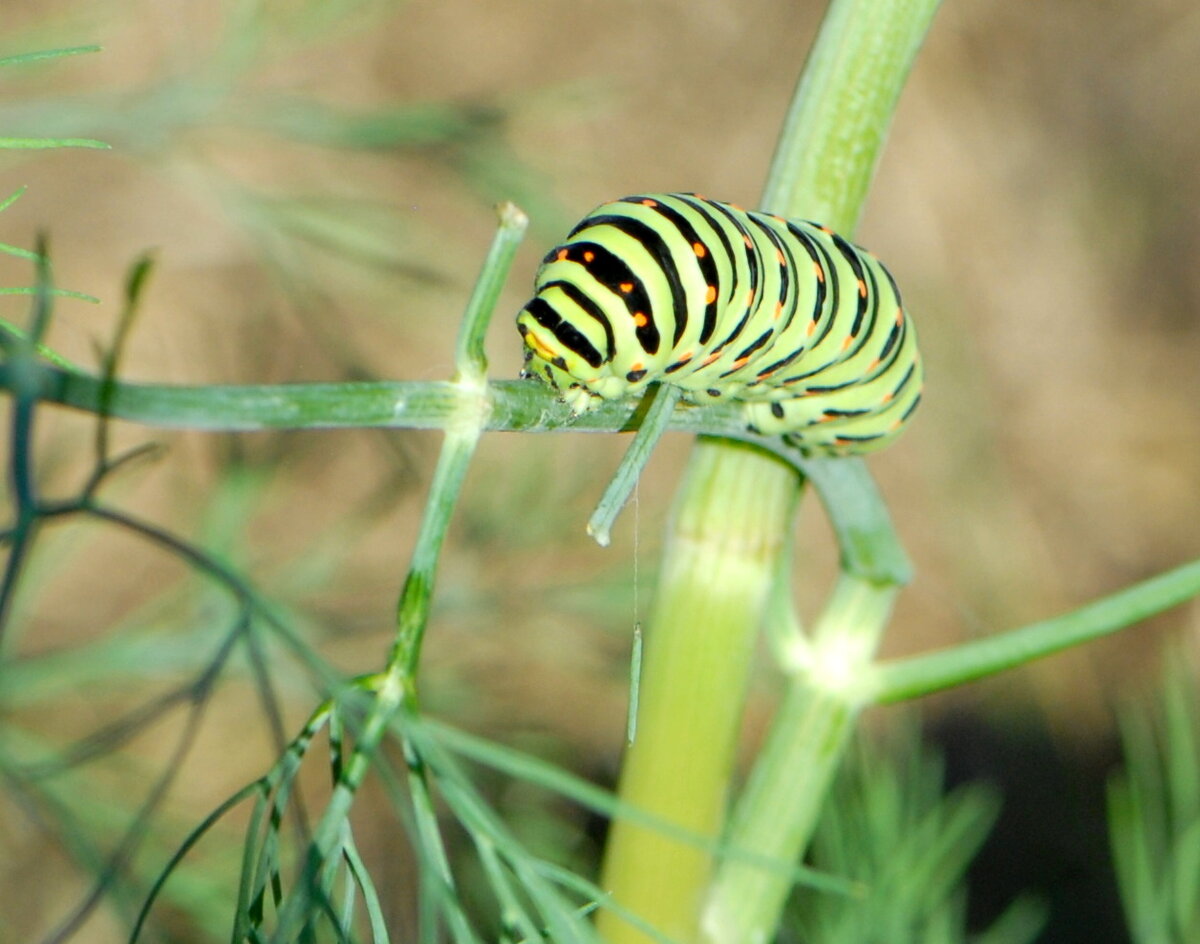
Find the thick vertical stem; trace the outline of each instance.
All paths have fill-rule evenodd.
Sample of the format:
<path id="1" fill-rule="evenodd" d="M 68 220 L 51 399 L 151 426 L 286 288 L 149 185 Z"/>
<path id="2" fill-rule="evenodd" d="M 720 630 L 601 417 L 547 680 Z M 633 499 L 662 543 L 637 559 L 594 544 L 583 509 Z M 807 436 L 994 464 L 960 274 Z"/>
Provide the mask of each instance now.
<path id="1" fill-rule="evenodd" d="M 704 438 L 697 443 L 668 534 L 669 548 L 644 650 L 637 737 L 626 754 L 619 791 L 624 801 L 680 826 L 709 845 L 690 844 L 622 819 L 613 822 L 601 885 L 623 906 L 642 916 L 676 942 L 695 939 L 702 896 L 713 872 L 713 848 L 722 828 L 754 636 L 774 572 L 775 561 L 785 542 L 798 490 L 795 470 L 748 447 Z M 651 939 L 608 911 L 599 916 L 599 929 L 609 942 L 643 942 Z"/>
<path id="2" fill-rule="evenodd" d="M 795 92 L 779 140 L 761 202 L 762 208 L 786 216 L 819 220 L 847 236 L 855 230 L 899 94 L 941 0 L 832 0 Z"/>
<path id="3" fill-rule="evenodd" d="M 620 798 L 710 837 L 719 835 L 745 681 L 746 656 L 762 617 L 766 594 L 797 495 L 797 479 L 760 454 L 748 453 L 731 443 L 710 440 L 698 447 L 677 507 L 677 526 L 668 536 L 663 582 L 647 635 L 638 737 L 621 777 Z M 784 216 L 815 218 L 849 235 L 853 230 L 899 93 L 939 0 L 833 0 L 785 121 L 761 207 Z M 606 856 L 603 882 L 618 901 L 679 942 L 695 941 L 707 891 L 701 884 L 712 869 L 711 855 L 617 820 Z M 775 783 L 784 768 L 801 773 L 790 788 L 805 799 L 780 812 L 796 819 L 777 825 L 789 833 L 788 849 L 802 850 L 855 711 L 819 704 L 796 689 L 779 725 L 793 727 L 797 716 L 811 728 L 775 731 L 760 782 Z M 721 941 L 769 939 L 778 915 L 775 890 L 754 891 L 765 903 L 743 924 L 726 908 L 708 906 L 705 922 L 718 921 L 731 936 Z M 647 939 L 609 913 L 598 924 L 611 943 Z M 745 852 L 756 853 L 756 830 L 743 831 Z M 762 526 L 773 516 L 774 541 L 762 542 Z M 705 522 L 704 539 L 699 541 L 686 522 Z M 873 645 L 859 653 L 859 669 L 869 664 Z M 729 902 L 720 889 L 732 886 L 719 882 L 713 900 Z M 741 572 L 743 584 L 735 589 L 728 575 Z M 761 870 L 743 887 L 750 888 L 765 874 Z M 828 706 L 827 726 L 817 716 Z"/>

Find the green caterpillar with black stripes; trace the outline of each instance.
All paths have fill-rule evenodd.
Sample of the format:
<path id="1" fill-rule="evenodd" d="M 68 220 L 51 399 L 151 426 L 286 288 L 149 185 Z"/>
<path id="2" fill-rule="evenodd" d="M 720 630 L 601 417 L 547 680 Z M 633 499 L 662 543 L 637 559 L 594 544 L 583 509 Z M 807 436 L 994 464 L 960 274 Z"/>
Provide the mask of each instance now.
<path id="1" fill-rule="evenodd" d="M 636 396 L 654 382 L 676 386 L 682 399 L 699 404 L 728 397 L 743 404 L 749 430 L 767 435 L 781 434 L 806 455 L 835 456 L 865 453 L 891 443 L 909 420 L 921 397 L 922 368 L 913 325 L 905 314 L 894 278 L 874 256 L 818 224 L 749 211 L 690 193 L 634 195 L 601 206 L 583 218 L 560 245 L 546 255 L 536 276 L 535 295 L 518 314 L 517 325 L 525 343 L 525 375 L 547 380 L 578 414 L 605 400 Z"/>

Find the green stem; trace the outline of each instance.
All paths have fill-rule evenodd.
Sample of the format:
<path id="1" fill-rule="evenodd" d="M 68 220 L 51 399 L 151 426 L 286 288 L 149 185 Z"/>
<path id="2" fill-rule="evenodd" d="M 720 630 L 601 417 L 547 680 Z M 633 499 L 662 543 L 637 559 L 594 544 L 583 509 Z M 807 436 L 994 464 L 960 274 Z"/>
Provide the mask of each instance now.
<path id="1" fill-rule="evenodd" d="M 479 430 L 467 427 L 455 432 L 447 432 L 431 484 L 429 497 L 415 545 L 411 563 L 397 609 L 397 636 L 389 664 L 408 685 L 415 682 L 440 551 L 465 475 L 479 438 Z"/>
<path id="2" fill-rule="evenodd" d="M 19 378 L 12 358 L 0 363 L 0 389 L 11 391 L 32 385 L 40 400 L 155 427 L 230 432 L 278 429 L 382 428 L 443 429 L 460 407 L 461 385 L 453 381 L 391 381 L 230 386 L 216 385 L 194 386 L 114 382 L 107 387 L 99 377 L 38 362 L 28 362 Z M 538 432 L 557 430 L 580 432 L 610 432 L 632 428 L 638 405 L 635 401 L 607 401 L 577 417 L 550 386 L 526 379 L 489 382 L 483 391 L 488 399 L 484 430 Z M 746 427 L 737 405 L 720 403 L 703 407 L 674 410 L 667 428 L 678 431 L 736 433 Z"/>
<path id="3" fill-rule="evenodd" d="M 455 357 L 458 379 L 472 377 L 482 381 L 486 373 L 487 364 L 484 348 L 484 341 L 488 325 L 519 245 L 528 226 L 528 218 L 515 204 L 506 201 L 496 207 L 499 225 L 467 306 L 460 329 Z"/>
<path id="4" fill-rule="evenodd" d="M 46 332 L 51 317 L 53 282 L 44 237 L 40 237 L 35 261 L 37 280 L 28 333 L 11 343 L 11 355 L 4 365 L 11 373 L 13 394 L 12 417 L 8 471 L 14 506 L 14 521 L 11 532 L 10 549 L 0 585 L 0 640 L 4 638 L 23 567 L 33 543 L 38 523 L 38 507 L 33 456 L 34 427 L 39 388 L 35 352 Z"/>
<path id="5" fill-rule="evenodd" d="M 762 208 L 785 216 L 813 218 L 844 234 L 854 233 L 899 94 L 941 0 L 832 0 L 793 97 L 775 153 L 761 203 Z"/>
<path id="6" fill-rule="evenodd" d="M 66 47 L 0 57 L 0 67 L 23 64 L 30 62 L 86 53 L 100 52 L 103 47 L 93 44 L 74 47 Z"/>
<path id="7" fill-rule="evenodd" d="M 888 618 L 896 591 L 844 574 L 816 628 L 813 644 L 793 654 L 794 664 L 784 696 L 731 821 L 727 842 L 732 850 L 752 853 L 775 867 L 732 855 L 723 859 L 702 919 L 702 940 L 714 944 L 749 944 L 770 939 L 795 879 L 791 871 L 807 844 L 862 705 L 859 672 L 873 655 Z"/>
<path id="8" fill-rule="evenodd" d="M 500 225 L 464 315 L 457 348 L 456 407 L 446 420 L 444 441 L 397 611 L 397 635 L 385 671 L 375 678 L 373 700 L 357 733 L 355 748 L 316 827 L 306 855 L 306 874 L 311 883 L 299 886 L 283 905 L 273 941 L 293 941 L 308 919 L 314 888 L 328 874 L 355 796 L 372 763 L 375 752 L 399 708 L 417 712 L 416 678 L 440 551 L 468 466 L 485 425 L 488 407 L 482 340 L 498 295 L 527 221 L 517 208 L 507 205 L 500 207 Z M 425 785 L 423 774 L 410 758 L 409 773 L 416 778 L 418 822 Z M 422 842 L 428 848 L 432 838 L 426 834 Z M 448 869 L 442 868 L 444 879 L 449 877 Z"/>
<path id="9" fill-rule="evenodd" d="M 807 460 L 801 466 L 820 497 L 834 529 L 840 552 L 841 571 L 881 585 L 904 585 L 910 581 L 912 574 L 911 566 L 894 530 L 885 504 L 864 462 L 858 458 Z"/>
<path id="10" fill-rule="evenodd" d="M 759 540 L 764 510 L 791 509 L 800 481 L 766 456 L 730 442 L 707 440 L 697 447 L 677 508 L 677 521 L 706 521 L 706 540 L 701 555 L 691 534 L 677 526 L 669 532 L 659 597 L 646 637 L 638 735 L 621 772 L 620 799 L 673 818 L 687 817 L 698 832 L 717 829 L 733 772 L 732 742 L 745 691 L 744 658 L 760 625 L 770 580 L 783 547 L 786 522 L 773 522 L 780 540 L 764 544 Z M 899 93 L 938 0 L 834 0 L 798 87 L 764 193 L 762 208 L 785 216 L 817 219 L 851 235 Z M 774 829 L 788 837 L 785 851 L 763 836 L 749 803 L 739 803 L 734 843 L 747 854 L 799 855 L 856 712 L 794 687 L 770 736 L 772 745 L 753 775 L 755 796 L 765 790 L 776 801 Z M 615 900 L 682 942 L 696 940 L 712 860 L 618 819 L 606 855 L 604 877 Z M 781 875 L 764 869 L 738 870 L 727 863 L 722 869 L 704 914 L 706 941 L 767 940 L 778 921 Z M 839 530 L 839 539 L 862 534 L 860 546 L 842 546 L 843 564 L 854 565 L 850 585 L 867 598 L 890 597 L 890 586 L 907 578 L 907 568 L 885 516 L 876 528 Z M 851 646 L 851 670 L 868 664 L 887 609 L 859 623 L 845 621 L 836 596 L 828 624 L 870 643 Z M 723 608 L 730 588 L 711 566 L 717 560 L 729 572 L 754 564 L 733 610 Z M 602 915 L 599 927 L 613 943 L 647 940 L 615 917 Z M 869 509 L 874 499 L 851 481 L 840 499 Z M 773 788 L 790 774 L 790 805 Z M 690 484 L 699 479 L 725 483 L 730 492 Z M 735 897 L 744 893 L 754 906 L 740 914 Z M 695 771 L 695 753 L 705 757 L 702 776 Z M 836 466 L 825 484 L 838 484 Z"/>
<path id="11" fill-rule="evenodd" d="M 652 401 L 635 435 L 587 525 L 587 531 L 599 545 L 605 547 L 609 545 L 611 528 L 636 484 L 654 448 L 668 424 L 673 411 L 681 396 L 680 388 L 672 384 L 655 385 Z"/>
<path id="12" fill-rule="evenodd" d="M 1064 650 L 1125 628 L 1190 599 L 1200 593 L 1200 561 L 1195 561 L 1139 583 L 1060 616 L 1044 620 L 986 638 L 903 660 L 881 664 L 869 670 L 862 679 L 862 697 L 875 702 L 894 702 L 957 686 Z"/>
<path id="13" fill-rule="evenodd" d="M 445 423 L 445 436 L 397 613 L 397 636 L 388 671 L 398 671 L 410 698 L 415 681 L 441 547 L 469 465 L 490 409 L 485 373 L 486 361 L 483 351 L 483 339 L 502 286 L 528 222 L 524 214 L 512 204 L 498 206 L 500 224 L 464 315 L 456 350 L 457 377 L 453 383 L 458 390 L 457 406 Z"/>
<path id="14" fill-rule="evenodd" d="M 760 613 L 773 577 L 773 564 L 786 540 L 797 494 L 795 470 L 750 448 L 704 438 L 696 445 L 669 530 L 662 584 L 651 615 L 652 632 L 646 636 L 636 738 L 626 754 L 618 792 L 623 802 L 714 841 L 721 830 L 754 637 L 746 628 L 746 614 Z M 622 907 L 641 916 L 675 941 L 694 940 L 702 895 L 713 869 L 712 851 L 620 817 L 612 825 L 601 884 Z M 601 934 L 612 944 L 653 940 L 612 912 L 602 911 L 597 922 Z"/>

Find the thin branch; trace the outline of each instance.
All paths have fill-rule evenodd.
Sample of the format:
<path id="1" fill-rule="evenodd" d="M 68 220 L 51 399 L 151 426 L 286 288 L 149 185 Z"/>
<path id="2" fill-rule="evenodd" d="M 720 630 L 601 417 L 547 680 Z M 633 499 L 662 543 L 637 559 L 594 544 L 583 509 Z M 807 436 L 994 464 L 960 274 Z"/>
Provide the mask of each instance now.
<path id="1" fill-rule="evenodd" d="M 135 819 L 128 828 L 90 891 L 58 928 L 44 939 L 44 944 L 65 944 L 83 924 L 129 863 L 138 846 L 149 830 L 150 820 L 165 798 L 197 736 L 208 698 L 202 698 L 194 703 L 183 732 L 162 773 Z"/>
<path id="2" fill-rule="evenodd" d="M 158 428 L 229 432 L 344 428 L 441 429 L 460 411 L 464 388 L 453 381 L 387 381 L 233 386 L 213 385 L 199 386 L 113 382 L 106 402 L 102 378 L 38 362 L 28 368 L 40 400 Z M 486 385 L 487 409 L 484 430 L 535 432 L 608 432 L 632 430 L 639 401 L 605 401 L 589 412 L 574 417 L 553 389 L 535 380 L 500 380 Z M 684 404 L 673 413 L 670 430 L 736 435 L 747 429 L 739 404 L 723 402 L 699 408 Z M 16 390 L 12 361 L 0 362 L 0 389 Z"/>
<path id="3" fill-rule="evenodd" d="M 1191 562 L 1061 615 L 983 639 L 907 659 L 885 663 L 869 670 L 863 681 L 867 699 L 877 702 L 894 702 L 924 695 L 992 675 L 1135 625 L 1148 618 L 1195 597 L 1200 591 L 1200 561 Z"/>

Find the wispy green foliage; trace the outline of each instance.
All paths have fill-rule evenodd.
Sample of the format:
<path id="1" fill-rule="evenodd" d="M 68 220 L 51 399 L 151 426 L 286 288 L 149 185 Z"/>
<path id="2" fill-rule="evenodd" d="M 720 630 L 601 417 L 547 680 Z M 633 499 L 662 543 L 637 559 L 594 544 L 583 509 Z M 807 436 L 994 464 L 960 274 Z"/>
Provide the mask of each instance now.
<path id="1" fill-rule="evenodd" d="M 518 905 L 515 887 L 530 898 L 541 918 L 539 922 L 516 921 L 525 937 L 546 925 L 562 940 L 591 940 L 577 904 L 563 904 L 555 883 L 525 870 L 524 858 L 496 859 L 503 830 L 497 818 L 488 812 L 464 778 L 456 781 L 449 758 L 435 759 L 435 746 L 419 744 L 409 732 L 420 711 L 416 683 L 441 548 L 474 449 L 484 428 L 486 361 L 482 346 L 488 322 L 527 222 L 522 212 L 508 204 L 500 208 L 500 226 L 462 320 L 453 382 L 459 390 L 458 406 L 447 431 L 398 607 L 396 642 L 382 671 L 336 689 L 336 697 L 321 705 L 269 774 L 253 788 L 258 797 L 248 834 L 234 919 L 234 940 L 305 940 L 328 933 L 339 941 L 355 939 L 359 902 L 365 910 L 365 923 L 375 941 L 389 940 L 372 877 L 357 852 L 349 816 L 363 781 L 373 769 L 388 769 L 378 752 L 390 733 L 398 734 L 405 760 L 406 802 L 401 803 L 424 874 L 421 887 L 426 898 L 427 936 L 443 925 L 457 942 L 479 940 L 453 892 L 455 884 L 433 800 L 440 793 L 478 843 L 507 919 Z M 298 871 L 294 881 L 286 881 L 281 830 L 290 810 L 293 784 L 315 735 L 328 725 L 332 772 L 330 794 L 311 829 L 300 819 L 301 834 L 293 855 Z M 352 747 L 343 742 L 343 727 L 354 735 Z"/>
<path id="2" fill-rule="evenodd" d="M 2 137 L 0 141 L 0 149 L 47 149 L 68 147 L 83 148 L 107 149 L 111 146 L 95 139 L 81 138 L 22 138 Z"/>
<path id="3" fill-rule="evenodd" d="M 815 868 L 856 881 L 857 895 L 836 896 L 803 889 L 795 896 L 781 942 L 802 941 L 811 944 L 961 944 L 971 939 L 965 924 L 965 871 L 996 821 L 1001 799 L 987 784 L 972 784 L 944 793 L 944 769 L 939 757 L 921 744 L 917 727 L 910 725 L 899 728 L 899 735 L 877 743 L 869 736 L 859 735 L 834 783 L 813 838 L 809 859 Z M 1026 944 L 1035 938 L 1044 920 L 1044 909 L 1028 898 L 1017 901 L 985 938 L 991 944 Z"/>
<path id="4" fill-rule="evenodd" d="M 282 742 L 274 675 L 278 668 L 295 669 L 265 657 L 266 638 L 297 655 L 324 689 L 332 686 L 335 675 L 240 572 L 209 551 L 109 503 L 101 494 L 116 472 L 155 447 L 144 445 L 113 453 L 104 406 L 97 418 L 93 467 L 75 496 L 49 499 L 41 494 L 32 430 L 38 403 L 36 383 L 21 385 L 38 357 L 36 343 L 48 329 L 52 313 L 48 253 L 37 247 L 38 279 L 29 329 L 7 345 L 5 367 L 16 381 L 8 474 L 12 486 L 13 521 L 0 535 L 9 552 L 0 593 L 0 634 L 11 625 L 18 590 L 30 591 L 26 565 L 50 524 L 103 523 L 187 564 L 176 584 L 166 583 L 146 610 L 72 651 L 4 661 L 4 704 L 10 712 L 0 742 L 0 763 L 11 798 L 38 812 L 46 834 L 92 885 L 60 921 L 51 939 L 67 940 L 100 908 L 110 908 L 132 921 L 144 886 L 142 867 L 133 868 L 135 857 L 151 852 L 161 858 L 170 854 L 164 802 L 194 748 L 204 714 L 225 677 L 250 678 L 264 708 L 263 726 Z M 38 732 L 38 716 L 62 698 L 84 690 L 99 701 L 117 697 L 131 680 L 151 677 L 169 684 L 64 747 Z M 126 299 L 111 346 L 102 354 L 101 401 L 107 401 L 150 269 L 148 258 L 133 265 L 126 282 Z M 175 909 L 190 914 L 197 927 L 213 922 L 211 878 L 191 868 L 176 876 L 166 891 Z M 159 767 L 150 767 L 123 752 L 149 729 L 182 714 L 171 753 Z M 118 791 L 99 790 L 94 766 L 111 766 L 118 772 Z M 182 636 L 164 614 L 190 611 L 196 631 Z M 218 531 L 240 534 L 246 518 L 239 513 L 235 525 L 228 514 Z M 227 841 L 207 845 L 205 862 L 231 849 Z M 192 607 L 163 605 L 172 597 L 192 600 Z M 361 871 L 352 847 L 344 849 L 353 870 Z M 213 509 L 227 505 L 216 492 Z M 189 850 L 199 833 L 184 843 Z"/>
<path id="5" fill-rule="evenodd" d="M 0 57 L 0 66 L 16 65 L 100 51 L 102 47 L 94 45 L 89 45 L 37 51 Z"/>
<path id="6" fill-rule="evenodd" d="M 1169 649 L 1156 702 L 1129 702 L 1119 714 L 1126 765 L 1110 779 L 1108 795 L 1111 847 L 1127 923 L 1135 944 L 1186 944 L 1200 939 L 1200 700 L 1195 661 L 1180 644 Z"/>
<path id="7" fill-rule="evenodd" d="M 34 295 L 41 289 L 56 297 L 73 298 L 98 304 L 99 299 L 88 294 L 47 285 L 42 289 L 32 286 L 13 287 L 9 286 L 0 286 L 0 295 Z M 0 253 L 27 261 L 37 266 L 43 261 L 37 252 L 5 243 L 0 243 Z M 35 345 L 38 354 L 58 366 L 78 370 L 79 368 L 42 343 L 40 338 Z M 9 338 L 26 339 L 27 335 L 17 326 L 0 318 L 0 349 Z M 23 196 L 27 188 L 20 187 L 0 202 L 0 213 L 7 209 Z"/>
<path id="8" fill-rule="evenodd" d="M 110 145 L 102 141 L 90 138 L 72 137 L 0 137 L 0 149 L 31 150 L 70 147 L 108 149 Z M 20 65 L 99 51 L 101 47 L 94 45 L 40 51 L 9 56 L 0 58 L 0 66 Z"/>
<path id="9" fill-rule="evenodd" d="M 487 203 L 513 198 L 536 210 L 540 228 L 560 221 L 559 207 L 506 142 L 505 122 L 517 103 L 486 97 L 458 103 L 422 100 L 350 104 L 333 102 L 321 92 L 279 87 L 272 69 L 328 54 L 335 45 L 375 28 L 382 34 L 401 4 L 385 0 L 285 3 L 268 0 L 239 0 L 219 6 L 212 33 L 203 30 L 162 57 L 162 67 L 131 87 L 116 87 L 106 78 L 84 89 L 49 92 L 38 89 L 40 74 L 31 68 L 4 70 L 0 79 L 21 75 L 26 93 L 0 102 L 0 140 L 13 164 L 36 156 L 31 147 L 111 145 L 125 165 L 155 176 L 168 188 L 242 233 L 241 255 L 237 260 L 281 297 L 335 376 L 368 377 L 380 369 L 376 357 L 360 348 L 357 336 L 344 330 L 344 310 L 375 311 L 392 326 L 418 303 L 379 306 L 379 298 L 402 299 L 404 291 L 442 285 L 453 277 L 452 253 L 431 251 L 430 245 L 458 249 L 456 232 L 439 231 L 444 216 L 410 193 L 380 198 L 380 182 L 394 170 L 398 156 L 435 164 L 449 189 L 481 196 Z M 267 144 L 281 172 L 267 180 L 241 169 L 259 163 L 252 149 Z M 345 171 L 332 177 L 310 171 L 315 149 L 334 150 Z M 77 47 L 10 57 L 13 65 L 50 61 L 99 47 Z M 28 287 L 0 287 L 0 295 L 29 293 Z M 56 294 L 92 299 L 63 288 Z M 0 333 L 18 330 L 0 321 Z M 53 361 L 56 353 L 45 347 L 42 355 Z M 166 247 L 171 263 L 179 257 Z"/>

